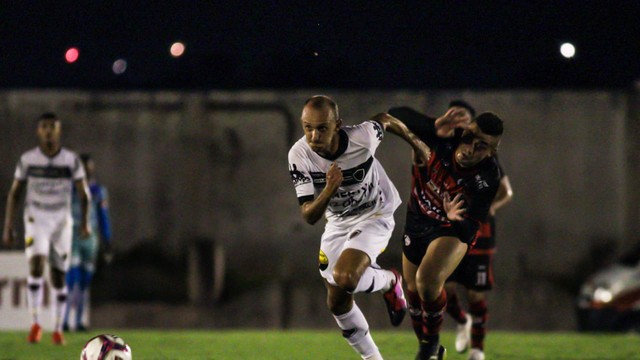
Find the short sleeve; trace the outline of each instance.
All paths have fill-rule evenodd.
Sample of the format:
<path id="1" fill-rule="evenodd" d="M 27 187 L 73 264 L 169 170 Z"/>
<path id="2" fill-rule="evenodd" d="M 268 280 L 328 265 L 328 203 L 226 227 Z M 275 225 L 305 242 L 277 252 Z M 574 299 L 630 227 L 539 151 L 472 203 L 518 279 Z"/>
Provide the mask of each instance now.
<path id="1" fill-rule="evenodd" d="M 354 141 L 370 149 L 371 152 L 374 153 L 384 137 L 384 131 L 382 125 L 376 121 L 370 120 L 362 123 L 358 125 L 353 126 L 353 131 L 349 133 L 350 138 Z"/>
<path id="2" fill-rule="evenodd" d="M 15 170 L 14 177 L 16 180 L 20 180 L 22 181 L 26 180 L 27 176 L 27 170 L 21 158 L 18 162 Z"/>
<path id="3" fill-rule="evenodd" d="M 300 204 L 314 199 L 314 188 L 312 178 L 309 172 L 306 159 L 294 148 L 289 153 L 288 159 L 289 163 L 289 172 Z"/>
<path id="4" fill-rule="evenodd" d="M 86 175 L 84 167 L 81 162 L 79 158 L 76 154 L 73 154 L 74 158 L 73 162 L 72 175 L 74 181 L 81 180 L 86 178 Z"/>

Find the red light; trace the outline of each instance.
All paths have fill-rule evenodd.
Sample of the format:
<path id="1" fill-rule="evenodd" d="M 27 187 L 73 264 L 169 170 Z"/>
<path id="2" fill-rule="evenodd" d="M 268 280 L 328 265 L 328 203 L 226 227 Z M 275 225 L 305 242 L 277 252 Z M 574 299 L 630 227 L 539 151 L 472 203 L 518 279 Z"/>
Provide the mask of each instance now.
<path id="1" fill-rule="evenodd" d="M 66 51 L 65 56 L 65 60 L 69 63 L 74 63 L 79 57 L 79 50 L 76 48 L 70 48 Z"/>

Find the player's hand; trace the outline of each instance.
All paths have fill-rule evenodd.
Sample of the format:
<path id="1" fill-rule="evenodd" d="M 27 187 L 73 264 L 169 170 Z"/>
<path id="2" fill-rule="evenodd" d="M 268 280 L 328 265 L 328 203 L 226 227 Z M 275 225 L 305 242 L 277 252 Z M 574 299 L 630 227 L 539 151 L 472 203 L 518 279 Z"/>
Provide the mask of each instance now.
<path id="1" fill-rule="evenodd" d="M 452 221 L 462 221 L 463 219 L 462 215 L 467 211 L 464 207 L 463 209 L 464 201 L 462 198 L 462 194 L 458 193 L 453 199 L 450 198 L 449 193 L 445 193 L 443 200 L 443 206 L 449 220 Z"/>
<path id="2" fill-rule="evenodd" d="M 2 241 L 3 239 L 3 244 L 8 247 L 12 247 L 15 242 L 15 232 L 12 230 L 14 229 L 7 228 L 3 229 L 3 234 Z"/>
<path id="3" fill-rule="evenodd" d="M 85 239 L 89 237 L 91 234 L 91 229 L 88 224 L 82 224 L 80 230 L 80 234 L 81 238 Z"/>
<path id="4" fill-rule="evenodd" d="M 457 128 L 467 129 L 472 119 L 471 118 L 468 113 L 465 109 L 457 108 L 454 107 L 450 109 L 442 116 L 437 119 L 435 123 L 436 125 L 438 135 L 443 136 L 449 135 L 449 136 L 453 135 L 453 131 Z"/>
<path id="5" fill-rule="evenodd" d="M 343 180 L 343 175 L 341 170 L 338 166 L 336 162 L 333 162 L 327 172 L 326 177 L 326 183 L 325 187 L 330 191 L 332 195 L 336 193 L 341 184 Z"/>
<path id="6" fill-rule="evenodd" d="M 413 164 L 420 167 L 426 166 L 430 158 L 431 154 L 430 148 L 421 140 L 417 140 L 416 147 L 413 152 Z"/>

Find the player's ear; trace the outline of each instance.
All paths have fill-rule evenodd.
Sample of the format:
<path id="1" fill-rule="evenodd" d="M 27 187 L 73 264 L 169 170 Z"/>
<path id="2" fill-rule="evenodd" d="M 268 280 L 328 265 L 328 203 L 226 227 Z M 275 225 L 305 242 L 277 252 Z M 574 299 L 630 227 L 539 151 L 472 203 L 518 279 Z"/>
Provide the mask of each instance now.
<path id="1" fill-rule="evenodd" d="M 336 120 L 336 130 L 339 130 L 341 127 L 343 122 L 341 118 L 340 118 Z"/>

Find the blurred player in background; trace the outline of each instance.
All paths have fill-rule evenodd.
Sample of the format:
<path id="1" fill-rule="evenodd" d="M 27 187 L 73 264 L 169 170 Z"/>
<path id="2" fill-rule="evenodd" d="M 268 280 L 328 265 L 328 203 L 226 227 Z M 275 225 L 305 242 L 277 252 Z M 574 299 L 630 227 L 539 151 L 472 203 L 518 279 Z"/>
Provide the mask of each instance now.
<path id="1" fill-rule="evenodd" d="M 69 331 L 69 315 L 72 307 L 75 311 L 75 331 L 86 331 L 87 327 L 83 322 L 84 307 L 88 296 L 88 292 L 96 267 L 97 259 L 101 243 L 106 264 L 111 260 L 111 231 L 107 189 L 95 180 L 95 162 L 89 154 L 81 154 L 81 158 L 89 184 L 91 196 L 91 203 L 89 211 L 91 234 L 88 238 L 83 238 L 81 234 L 80 221 L 82 215 L 80 199 L 76 191 L 73 195 L 72 210 L 74 221 L 72 247 L 71 266 L 67 275 L 67 285 L 70 293 L 68 305 L 65 312 L 63 327 L 65 331 Z"/>
<path id="2" fill-rule="evenodd" d="M 61 121 L 52 113 L 45 113 L 37 121 L 37 136 L 39 140 L 39 146 L 23 154 L 17 164 L 13 182 L 7 200 L 3 236 L 3 242 L 11 247 L 14 240 L 14 224 L 20 198 L 26 193 L 24 204 L 25 248 L 29 269 L 27 298 L 29 308 L 33 316 L 31 329 L 27 340 L 32 343 L 39 343 L 42 333 L 38 317 L 44 291 L 44 275 L 45 265 L 49 261 L 52 288 L 54 323 L 53 344 L 64 345 L 64 338 L 62 334 L 62 320 L 67 297 L 67 288 L 65 282 L 65 274 L 70 264 L 73 219 L 71 212 L 71 194 L 74 186 L 79 195 L 81 207 L 80 226 L 81 237 L 88 237 L 91 232 L 89 227 L 88 212 L 90 197 L 83 166 L 75 153 L 61 146 Z"/>
<path id="3" fill-rule="evenodd" d="M 440 360 L 446 356 L 446 351 L 439 341 L 439 335 L 447 302 L 446 293 L 444 289 L 445 280 L 451 275 L 467 252 L 473 246 L 480 223 L 485 220 L 497 191 L 500 179 L 500 169 L 495 156 L 503 130 L 503 121 L 494 113 L 482 113 L 471 122 L 471 112 L 467 106 L 453 106 L 439 119 L 430 118 L 409 108 L 396 108 L 389 110 L 390 114 L 399 118 L 431 148 L 431 156 L 426 166 L 414 165 L 412 169 L 412 190 L 408 207 L 403 248 L 403 274 L 407 283 L 407 291 L 413 326 L 419 341 L 417 359 Z"/>
<path id="4" fill-rule="evenodd" d="M 491 206 L 488 219 L 480 225 L 475 246 L 467 254 L 445 284 L 447 296 L 447 311 L 457 323 L 455 347 L 459 353 L 464 353 L 471 344 L 468 360 L 484 360 L 484 340 L 486 332 L 486 324 L 488 316 L 488 309 L 485 292 L 491 290 L 494 281 L 493 272 L 493 256 L 495 252 L 495 212 L 512 200 L 513 192 L 508 176 L 505 175 L 500 167 L 502 176 L 496 196 Z M 457 294 L 457 284 L 463 285 L 466 290 L 467 301 L 469 308 L 468 314 L 463 310 Z"/>
<path id="5" fill-rule="evenodd" d="M 387 114 L 377 114 L 373 119 L 354 126 L 343 126 L 336 103 L 328 97 L 320 95 L 309 98 L 305 103 L 302 113 L 301 122 L 305 135 L 292 146 L 288 156 L 290 173 L 297 195 L 304 220 L 313 225 L 324 216 L 327 221 L 321 240 L 319 259 L 319 268 L 327 289 L 327 304 L 348 343 L 364 359 L 383 359 L 371 336 L 366 319 L 354 300 L 354 294 L 359 293 L 383 292 L 391 322 L 395 327 L 400 324 L 406 312 L 406 303 L 402 289 L 402 278 L 396 270 L 382 270 L 376 263 L 377 256 L 385 250 L 395 225 L 393 214 L 401 202 L 397 190 L 374 155 L 383 138 L 385 130 L 400 136 L 411 145 L 422 161 L 428 159 L 428 148 L 409 131 L 404 124 Z"/>

